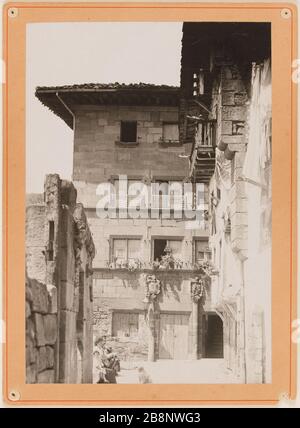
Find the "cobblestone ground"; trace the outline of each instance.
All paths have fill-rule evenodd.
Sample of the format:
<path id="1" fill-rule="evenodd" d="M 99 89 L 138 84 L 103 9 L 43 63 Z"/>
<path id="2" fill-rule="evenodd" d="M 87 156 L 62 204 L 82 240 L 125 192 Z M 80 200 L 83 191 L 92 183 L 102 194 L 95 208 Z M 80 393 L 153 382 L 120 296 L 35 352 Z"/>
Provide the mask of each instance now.
<path id="1" fill-rule="evenodd" d="M 139 383 L 138 378 L 138 367 L 143 367 L 150 376 L 152 380 L 152 383 L 160 384 L 177 383 L 187 383 L 191 384 L 208 383 L 240 383 L 231 371 L 226 369 L 223 359 L 201 359 L 203 360 L 191 361 L 160 360 L 153 363 L 151 362 L 128 363 L 128 362 L 121 364 L 121 371 L 117 378 L 117 383 L 122 384 L 132 384 Z"/>

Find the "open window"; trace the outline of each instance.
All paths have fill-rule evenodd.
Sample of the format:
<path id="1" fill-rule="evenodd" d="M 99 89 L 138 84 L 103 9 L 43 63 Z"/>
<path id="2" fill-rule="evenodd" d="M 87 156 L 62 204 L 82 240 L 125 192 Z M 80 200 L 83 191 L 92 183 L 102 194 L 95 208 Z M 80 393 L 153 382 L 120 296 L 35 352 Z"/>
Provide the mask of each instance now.
<path id="1" fill-rule="evenodd" d="M 159 238 L 153 240 L 153 260 L 156 261 L 161 261 L 162 257 L 166 254 L 165 251 L 166 248 L 170 248 L 173 256 L 176 258 L 180 258 L 181 257 L 182 249 L 182 240 L 178 239 L 165 239 Z"/>
<path id="2" fill-rule="evenodd" d="M 136 143 L 137 141 L 137 121 L 121 121 L 120 139 L 121 143 Z"/>
<path id="3" fill-rule="evenodd" d="M 54 259 L 54 244 L 55 226 L 54 221 L 49 221 L 48 226 L 48 235 L 47 254 L 47 260 L 49 261 L 53 261 Z"/>

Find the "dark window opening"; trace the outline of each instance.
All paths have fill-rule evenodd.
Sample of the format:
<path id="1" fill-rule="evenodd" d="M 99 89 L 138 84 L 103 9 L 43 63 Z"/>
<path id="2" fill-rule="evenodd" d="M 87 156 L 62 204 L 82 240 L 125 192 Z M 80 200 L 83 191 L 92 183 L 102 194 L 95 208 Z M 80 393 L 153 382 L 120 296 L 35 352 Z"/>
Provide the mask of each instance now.
<path id="1" fill-rule="evenodd" d="M 54 221 L 49 221 L 49 234 L 47 252 L 47 260 L 49 261 L 53 261 L 54 257 L 54 234 L 55 228 Z"/>
<path id="2" fill-rule="evenodd" d="M 163 239 L 155 239 L 154 242 L 154 261 L 160 261 L 162 256 L 164 255 L 164 251 L 167 245 L 167 240 Z"/>
<path id="3" fill-rule="evenodd" d="M 137 141 L 137 122 L 135 121 L 122 121 L 121 124 L 121 130 L 120 141 L 126 143 L 133 143 Z"/>
<path id="4" fill-rule="evenodd" d="M 90 302 L 93 302 L 93 287 L 92 282 L 89 286 L 89 294 Z"/>
<path id="5" fill-rule="evenodd" d="M 153 244 L 153 261 L 161 261 L 163 256 L 167 255 L 166 254 L 165 249 L 168 248 L 175 259 L 181 259 L 182 253 L 182 239 L 177 239 L 171 238 L 173 239 L 154 239 Z"/>
<path id="6" fill-rule="evenodd" d="M 49 221 L 49 241 L 52 241 L 53 243 L 54 239 L 54 221 Z"/>

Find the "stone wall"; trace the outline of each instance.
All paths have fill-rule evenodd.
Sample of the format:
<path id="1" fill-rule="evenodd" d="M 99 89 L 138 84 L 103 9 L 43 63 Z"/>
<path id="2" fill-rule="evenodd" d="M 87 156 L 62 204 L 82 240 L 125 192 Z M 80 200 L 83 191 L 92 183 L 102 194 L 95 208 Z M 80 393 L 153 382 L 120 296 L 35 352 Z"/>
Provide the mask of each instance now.
<path id="1" fill-rule="evenodd" d="M 44 240 L 45 228 L 45 207 L 42 201 L 39 199 L 33 202 L 31 198 L 27 198 L 26 217 L 26 240 L 25 244 L 26 248 L 26 263 L 27 273 L 30 278 L 34 278 L 42 282 L 45 282 L 46 263 L 45 256 L 45 244 Z"/>
<path id="2" fill-rule="evenodd" d="M 55 358 L 57 335 L 58 331 L 57 322 L 57 311 L 56 302 L 48 291 L 46 285 L 34 279 L 27 278 L 26 283 L 26 375 L 26 379 L 27 383 L 55 383 Z"/>
<path id="3" fill-rule="evenodd" d="M 153 238 L 176 238 L 182 240 L 182 249 L 181 260 L 192 265 L 194 256 L 194 239 L 198 237 L 209 237 L 207 228 L 189 228 L 186 222 L 170 218 L 146 219 L 117 218 L 113 219 L 102 219 L 97 216 L 96 209 L 98 200 L 97 187 L 100 182 L 113 181 L 123 174 L 130 179 L 153 181 L 161 179 L 182 181 L 188 174 L 188 159 L 179 155 L 189 154 L 190 148 L 189 144 L 165 144 L 163 140 L 163 122 L 178 122 L 178 107 L 135 106 L 74 106 L 75 116 L 74 151 L 74 164 L 73 175 L 80 200 L 84 203 L 96 250 L 94 262 L 94 336 L 103 335 L 108 336 L 108 342 L 123 361 L 147 360 L 149 336 L 149 327 L 143 301 L 145 294 L 141 272 L 128 272 L 107 269 L 111 259 L 113 238 L 138 237 L 141 241 L 141 249 L 139 259 L 149 265 L 153 257 Z M 174 273 L 162 274 L 162 292 L 158 299 L 154 319 L 156 352 L 159 346 L 160 312 L 190 314 L 192 309 L 190 294 L 190 277 L 194 273 Z M 120 339 L 112 335 L 112 329 L 114 313 L 134 313 L 138 318 L 139 331 L 136 339 L 132 340 Z M 120 124 L 122 120 L 137 120 L 137 144 L 130 146 L 120 143 Z"/>
<path id="4" fill-rule="evenodd" d="M 61 180 L 57 174 L 46 176 L 44 198 L 29 197 L 27 202 L 26 231 L 26 361 L 27 383 L 92 383 L 92 299 L 92 260 L 94 256 L 94 246 L 82 204 L 76 203 L 76 190 L 71 183 Z"/>
<path id="5" fill-rule="evenodd" d="M 106 268 L 110 261 L 111 255 L 110 250 L 111 242 L 110 238 L 115 237 L 138 237 L 141 241 L 141 253 L 139 258 L 145 262 L 150 262 L 152 257 L 152 239 L 157 238 L 177 238 L 182 240 L 182 253 L 181 258 L 186 262 L 192 262 L 193 258 L 193 245 L 194 239 L 202 237 L 208 237 L 209 232 L 208 228 L 204 229 L 190 229 L 186 228 L 186 223 L 183 221 L 164 219 L 102 219 L 96 216 L 95 210 L 88 210 L 87 213 L 89 223 L 96 249 L 95 259 L 92 265 L 96 268 Z"/>
<path id="6" fill-rule="evenodd" d="M 135 178 L 149 176 L 159 178 L 166 177 L 176 179 L 184 178 L 188 171 L 188 160 L 177 156 L 182 153 L 189 154 L 189 148 L 185 146 L 165 144 L 162 142 L 163 122 L 178 122 L 178 107 L 114 106 L 75 106 L 74 160 L 73 169 L 73 180 L 91 183 L 101 183 L 119 174 L 126 174 Z M 120 122 L 122 121 L 130 120 L 137 121 L 137 145 L 129 148 L 124 145 L 120 144 Z"/>
<path id="7" fill-rule="evenodd" d="M 265 331 L 265 325 L 266 321 L 264 318 L 264 313 L 262 309 L 256 307 L 256 310 L 253 310 L 250 315 L 251 318 L 247 327 L 247 347 L 248 351 L 247 360 L 248 377 L 247 378 L 248 382 L 252 384 L 269 382 L 271 380 L 266 378 L 266 362 L 265 360 L 266 354 L 264 333 Z M 267 376 L 269 377 L 269 372 Z"/>
<path id="8" fill-rule="evenodd" d="M 217 122 L 217 148 L 223 153 L 223 177 L 214 174 L 210 182 L 210 191 L 219 198 L 210 214 L 216 217 L 216 231 L 210 238 L 215 263 L 220 269 L 220 276 L 214 280 L 219 291 L 215 299 L 219 310 L 224 314 L 224 349 L 227 366 L 240 377 L 240 382 L 251 383 L 271 382 L 271 280 L 270 276 L 271 258 L 270 242 L 260 245 L 258 241 L 263 241 L 261 230 L 261 195 L 263 186 L 242 175 L 253 127 L 260 125 L 250 122 L 249 112 L 253 101 L 246 86 L 252 87 L 250 83 L 242 79 L 239 64 L 230 63 L 229 59 L 226 64 L 221 66 L 219 75 L 215 78 L 215 87 L 212 94 L 212 111 Z M 260 122 L 271 120 L 271 100 L 270 105 L 261 112 Z M 260 165 L 257 158 L 257 165 L 251 167 L 256 169 L 261 168 L 261 174 L 270 184 L 270 173 Z M 271 209 L 270 189 L 266 206 L 268 214 Z M 268 102 L 267 95 L 264 95 L 264 104 Z"/>
<path id="9" fill-rule="evenodd" d="M 191 279 L 197 275 L 192 271 L 145 271 L 129 272 L 125 269 L 116 270 L 100 269 L 94 271 L 94 337 L 106 335 L 109 344 L 118 355 L 121 360 L 126 362 L 131 361 L 147 360 L 148 356 L 149 336 L 149 324 L 147 318 L 147 309 L 144 302 L 146 294 L 145 282 L 147 275 L 154 274 L 161 284 L 161 290 L 156 299 L 155 304 L 154 322 L 155 336 L 155 358 L 159 357 L 160 314 L 186 314 L 190 317 L 189 326 L 189 336 L 188 353 L 192 355 L 192 322 L 191 315 L 192 311 L 191 288 Z M 126 339 L 114 336 L 113 331 L 113 318 L 115 313 L 137 314 L 138 320 L 138 333 L 136 337 Z M 202 329 L 198 328 L 199 342 L 199 355 L 201 355 Z M 202 311 L 210 309 L 208 300 Z"/>
<path id="10" fill-rule="evenodd" d="M 235 252 L 240 252 L 241 257 L 247 257 L 247 204 L 246 185 L 242 178 L 242 172 L 247 145 L 248 98 L 246 88 L 237 65 L 232 64 L 223 66 L 221 68 L 218 86 L 213 94 L 212 103 L 213 109 L 216 113 L 217 123 L 217 146 L 219 150 L 223 151 L 227 160 L 231 162 L 231 187 L 228 195 L 230 206 L 231 238 L 231 243 L 232 247 Z M 223 187 L 221 191 L 226 191 Z"/>

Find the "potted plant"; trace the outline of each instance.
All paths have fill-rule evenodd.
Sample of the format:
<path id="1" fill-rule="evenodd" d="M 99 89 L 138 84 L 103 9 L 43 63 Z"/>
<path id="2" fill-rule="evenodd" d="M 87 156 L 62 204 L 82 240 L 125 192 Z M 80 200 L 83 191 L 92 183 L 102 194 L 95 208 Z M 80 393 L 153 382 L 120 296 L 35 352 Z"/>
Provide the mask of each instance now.
<path id="1" fill-rule="evenodd" d="M 128 271 L 133 272 L 134 272 L 139 269 L 141 268 L 142 264 L 142 263 L 139 259 L 135 259 L 128 262 L 128 264 L 127 269 L 128 267 Z"/>

